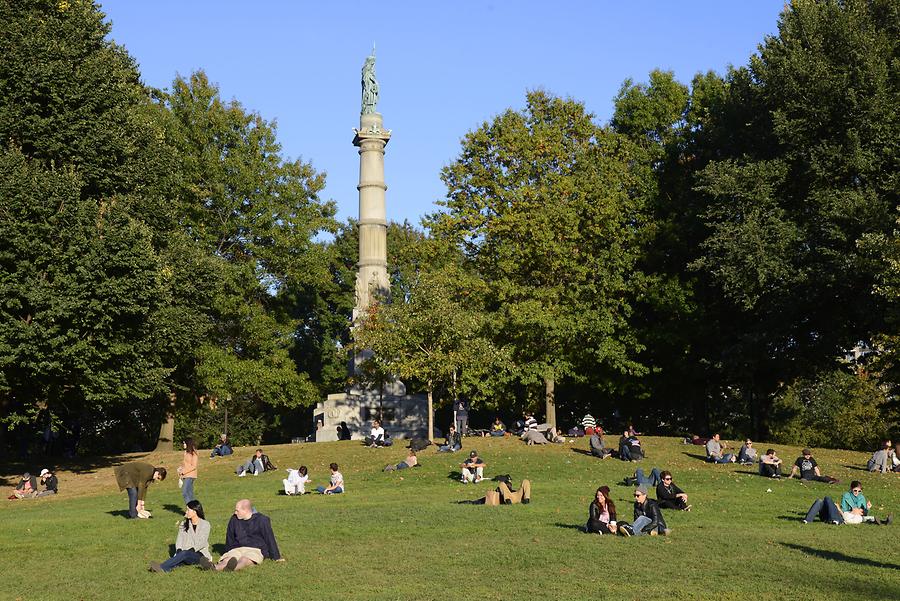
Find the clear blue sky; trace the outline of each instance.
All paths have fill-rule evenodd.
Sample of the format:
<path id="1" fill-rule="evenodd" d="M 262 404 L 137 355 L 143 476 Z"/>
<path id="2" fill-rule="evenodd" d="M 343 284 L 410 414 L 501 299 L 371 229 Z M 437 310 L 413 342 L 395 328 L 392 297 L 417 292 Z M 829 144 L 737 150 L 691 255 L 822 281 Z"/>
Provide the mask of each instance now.
<path id="1" fill-rule="evenodd" d="M 340 219 L 357 215 L 358 156 L 351 142 L 360 114 L 360 69 L 374 42 L 377 47 L 377 74 L 381 90 L 378 108 L 393 135 L 386 154 L 387 212 L 390 220 L 418 222 L 446 192 L 439 176 L 441 168 L 457 157 L 461 136 L 509 107 L 522 108 L 526 91 L 539 88 L 584 102 L 600 123 L 610 119 L 613 98 L 626 77 L 643 82 L 652 68 L 671 70 L 686 84 L 696 72 L 744 65 L 766 35 L 777 33 L 777 18 L 785 0 L 697 0 L 565 1 L 396 1 L 384 2 L 276 0 L 251 2 L 232 0 L 99 0 L 113 25 L 112 37 L 137 59 L 146 85 L 166 88 L 177 75 L 203 68 L 227 100 L 232 98 L 278 124 L 278 137 L 288 158 L 301 157 L 328 174 L 324 197 L 336 200 Z"/>

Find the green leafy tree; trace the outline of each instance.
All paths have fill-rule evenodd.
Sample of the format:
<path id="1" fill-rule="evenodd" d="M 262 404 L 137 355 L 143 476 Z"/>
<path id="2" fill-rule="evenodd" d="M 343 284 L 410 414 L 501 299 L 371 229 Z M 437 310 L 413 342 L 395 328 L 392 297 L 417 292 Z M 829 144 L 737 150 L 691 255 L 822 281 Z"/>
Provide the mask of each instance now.
<path id="1" fill-rule="evenodd" d="M 510 347 L 518 381 L 528 386 L 543 382 L 548 423 L 555 424 L 555 384 L 564 377 L 578 378 L 585 363 L 613 373 L 636 374 L 643 370 L 634 357 L 640 348 L 628 326 L 634 272 L 643 225 L 641 180 L 631 166 L 637 157 L 627 139 L 597 126 L 579 102 L 552 97 L 544 92 L 530 92 L 523 112 L 509 110 L 465 136 L 460 156 L 441 175 L 448 189 L 444 212 L 430 216 L 429 224 L 436 236 L 455 242 L 488 285 L 497 343 Z"/>

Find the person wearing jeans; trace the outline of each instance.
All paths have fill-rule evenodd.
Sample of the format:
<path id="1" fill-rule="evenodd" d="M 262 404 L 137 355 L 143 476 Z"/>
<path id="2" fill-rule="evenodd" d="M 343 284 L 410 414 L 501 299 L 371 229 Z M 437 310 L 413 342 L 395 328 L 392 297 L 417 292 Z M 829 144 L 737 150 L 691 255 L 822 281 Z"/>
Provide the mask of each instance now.
<path id="1" fill-rule="evenodd" d="M 212 559 L 209 549 L 209 542 L 210 524 L 206 521 L 202 506 L 198 500 L 192 500 L 186 504 L 185 519 L 179 527 L 175 545 L 176 552 L 173 556 L 161 563 L 151 563 L 149 569 L 155 572 L 169 572 L 180 565 L 199 565 L 204 569 L 209 570 L 213 569 Z"/>
<path id="2" fill-rule="evenodd" d="M 845 523 L 842 514 L 839 508 L 830 497 L 827 496 L 821 499 L 816 499 L 808 511 L 806 516 L 803 520 L 803 523 L 812 523 L 817 516 L 821 518 L 823 522 L 839 525 Z"/>
<path id="3" fill-rule="evenodd" d="M 706 444 L 707 461 L 719 464 L 724 464 L 736 462 L 735 456 L 731 453 L 727 453 L 723 454 L 723 450 L 728 447 L 720 442 L 720 435 L 716 432 Z"/>
<path id="4" fill-rule="evenodd" d="M 133 462 L 118 466 L 114 470 L 116 480 L 120 490 L 127 490 L 129 501 L 129 518 L 149 518 L 150 514 L 144 509 L 144 500 L 148 485 L 153 482 L 165 480 L 168 471 L 162 467 L 155 467 L 149 464 L 141 462 Z"/>
<path id="5" fill-rule="evenodd" d="M 342 474 L 339 471 L 339 465 L 331 462 L 330 467 L 332 473 L 329 487 L 319 486 L 316 490 L 321 494 L 339 494 L 344 492 L 344 483 Z"/>
<path id="6" fill-rule="evenodd" d="M 181 479 L 181 491 L 185 504 L 195 499 L 194 492 L 194 484 L 198 474 L 198 462 L 199 456 L 196 450 L 193 438 L 188 437 L 183 442 L 183 447 L 184 451 L 182 464 L 177 470 Z"/>
<path id="7" fill-rule="evenodd" d="M 646 486 L 638 486 L 634 492 L 634 520 L 630 527 L 623 528 L 625 536 L 631 535 L 638 536 L 649 535 L 654 536 L 658 534 L 668 535 L 670 531 L 667 527 L 657 502 L 647 496 L 648 490 Z"/>

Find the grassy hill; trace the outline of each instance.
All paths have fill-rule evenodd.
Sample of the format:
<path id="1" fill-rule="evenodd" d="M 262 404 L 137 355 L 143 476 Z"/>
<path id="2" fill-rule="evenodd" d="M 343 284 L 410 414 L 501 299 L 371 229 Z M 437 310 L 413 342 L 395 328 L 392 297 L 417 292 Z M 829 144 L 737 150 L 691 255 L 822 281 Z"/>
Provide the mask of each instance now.
<path id="1" fill-rule="evenodd" d="M 459 484 L 457 467 L 464 454 L 436 454 L 432 447 L 420 454 L 421 468 L 382 474 L 381 467 L 404 459 L 404 449 L 367 449 L 355 441 L 265 447 L 279 471 L 237 479 L 233 468 L 252 454 L 252 448 L 241 448 L 231 457 L 212 460 L 202 452 L 196 491 L 211 524 L 215 557 L 223 550 L 226 525 L 237 499 L 250 498 L 258 510 L 271 517 L 285 563 L 269 563 L 239 573 L 210 573 L 186 567 L 165 575 L 146 572 L 148 561 L 166 559 L 184 508 L 175 476 L 150 487 L 146 506 L 155 514 L 152 520 L 126 520 L 127 496 L 116 488 L 112 466 L 136 458 L 173 469 L 180 463 L 180 453 L 123 456 L 60 466 L 60 496 L 0 503 L 0 556 L 4 561 L 0 599 L 68 600 L 175 599 L 230 601 L 261 599 L 400 599 L 404 600 L 507 599 L 900 599 L 900 564 L 896 543 L 900 527 L 803 525 L 799 518 L 817 496 L 840 497 L 852 479 L 860 479 L 877 516 L 900 511 L 900 477 L 862 472 L 865 454 L 823 450 L 815 453 L 823 472 L 843 480 L 837 485 L 764 480 L 748 467 L 705 464 L 701 447 L 686 446 L 676 439 L 645 437 L 648 458 L 638 465 L 584 455 L 588 440 L 531 448 L 514 439 L 465 439 L 466 451 L 476 447 L 489 465 L 485 475 L 510 474 L 517 483 L 525 476 L 533 481 L 533 502 L 526 506 L 489 507 L 456 504 L 460 500 L 478 498 L 495 483 Z M 695 508 L 690 512 L 664 512 L 673 536 L 632 539 L 581 533 L 593 491 L 602 483 L 610 486 L 622 520 L 631 521 L 632 489 L 621 482 L 636 467 L 670 469 Z M 314 485 L 327 482 L 331 461 L 339 462 L 348 487 L 345 495 L 288 497 L 280 494 L 283 468 L 308 465 Z M 0 465 L 4 500 L 23 467 L 36 474 L 45 465 Z M 798 456 L 798 448 L 776 447 L 787 464 Z"/>

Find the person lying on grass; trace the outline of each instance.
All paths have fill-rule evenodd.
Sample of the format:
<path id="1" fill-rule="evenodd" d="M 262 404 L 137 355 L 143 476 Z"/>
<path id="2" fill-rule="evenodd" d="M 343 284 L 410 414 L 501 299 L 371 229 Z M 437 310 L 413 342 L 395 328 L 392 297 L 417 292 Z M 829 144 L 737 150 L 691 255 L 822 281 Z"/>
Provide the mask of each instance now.
<path id="1" fill-rule="evenodd" d="M 769 448 L 759 461 L 759 473 L 763 476 L 777 479 L 782 477 L 781 471 L 782 461 L 779 457 L 778 459 L 775 449 Z"/>
<path id="2" fill-rule="evenodd" d="M 802 450 L 801 456 L 797 458 L 788 477 L 793 478 L 795 474 L 799 474 L 801 480 L 812 481 L 818 481 L 832 484 L 839 483 L 838 479 L 828 476 L 822 475 L 816 461 L 812 456 L 811 450 L 807 448 Z"/>
<path id="3" fill-rule="evenodd" d="M 589 505 L 589 517 L 584 530 L 588 533 L 605 534 L 616 534 L 618 529 L 616 511 L 615 505 L 610 496 L 610 491 L 609 487 L 604 485 L 599 487 L 595 493 L 595 497 Z"/>
<path id="4" fill-rule="evenodd" d="M 884 522 L 880 522 L 877 517 L 870 514 L 872 503 L 866 499 L 862 492 L 862 487 L 860 481 L 852 481 L 849 490 L 843 494 L 840 506 L 844 523 L 849 524 L 858 524 L 864 522 L 872 522 L 879 525 L 882 524 L 889 525 L 892 521 L 892 515 L 888 515 Z"/>
<path id="5" fill-rule="evenodd" d="M 229 522 L 226 533 L 226 553 L 221 556 L 219 561 L 215 566 L 216 571 L 236 571 L 262 563 L 264 557 L 277 561 L 283 561 L 268 517 L 260 513 L 254 511 L 251 502 L 247 499 L 242 499 L 236 503 L 234 513 Z"/>
<path id="6" fill-rule="evenodd" d="M 415 451 L 410 448 L 406 459 L 395 465 L 389 463 L 382 471 L 389 471 L 400 470 L 415 467 L 419 467 L 417 456 Z"/>
<path id="7" fill-rule="evenodd" d="M 500 476 L 494 479 L 501 479 L 497 488 L 486 492 L 485 496 L 479 499 L 459 501 L 458 504 L 469 504 L 495 506 L 501 505 L 524 504 L 529 504 L 531 500 L 531 482 L 527 479 L 523 479 L 521 487 L 517 490 L 513 490 L 508 476 Z"/>
<path id="8" fill-rule="evenodd" d="M 310 482 L 308 474 L 308 470 L 305 465 L 301 465 L 297 470 L 288 469 L 288 478 L 283 479 L 284 492 L 288 495 L 301 495 L 306 493 L 305 488 L 306 484 Z"/>
<path id="9" fill-rule="evenodd" d="M 657 500 L 660 508 L 667 509 L 674 509 L 686 511 L 690 511 L 692 507 L 688 502 L 687 494 L 674 483 L 672 474 L 668 471 L 663 471 L 660 475 L 661 480 L 656 488 Z"/>
<path id="10" fill-rule="evenodd" d="M 317 491 L 321 494 L 338 494 L 343 493 L 345 489 L 343 477 L 339 470 L 339 467 L 337 463 L 330 463 L 331 474 L 330 485 L 327 487 L 321 486 L 317 487 Z"/>
<path id="11" fill-rule="evenodd" d="M 637 468 L 634 473 L 633 477 L 628 477 L 624 478 L 624 484 L 627 486 L 639 486 L 656 487 L 661 481 L 661 471 L 655 466 L 650 472 L 649 476 L 645 476 L 644 470 L 641 468 Z"/>
<path id="12" fill-rule="evenodd" d="M 461 464 L 462 472 L 461 482 L 466 483 L 473 482 L 478 483 L 484 480 L 483 474 L 483 470 L 486 465 L 482 459 L 478 455 L 477 450 L 472 450 L 469 456 L 465 462 Z"/>
<path id="13" fill-rule="evenodd" d="M 657 502 L 647 496 L 647 486 L 638 486 L 634 492 L 634 523 L 620 525 L 620 530 L 624 536 L 639 536 L 646 535 L 655 536 L 659 534 L 666 536 L 670 534 L 671 530 L 667 528 L 660 508 Z"/>
<path id="14" fill-rule="evenodd" d="M 213 570 L 214 566 L 209 548 L 209 537 L 211 526 L 205 519 L 204 511 L 200 502 L 195 499 L 187 503 L 184 515 L 186 519 L 179 525 L 175 543 L 176 552 L 173 556 L 163 562 L 151 562 L 149 566 L 150 571 L 161 573 L 169 572 L 181 565 L 198 565 L 205 570 Z"/>
<path id="15" fill-rule="evenodd" d="M 150 512 L 145 509 L 144 503 L 148 485 L 156 481 L 164 481 L 168 471 L 162 467 L 156 467 L 143 462 L 133 462 L 115 467 L 114 473 L 120 490 L 126 490 L 129 498 L 129 518 L 133 519 L 138 518 L 146 519 L 151 517 Z"/>
<path id="16" fill-rule="evenodd" d="M 714 463 L 721 464 L 734 463 L 736 459 L 733 454 L 724 452 L 728 447 L 727 443 L 721 442 L 719 433 L 715 433 L 712 437 L 706 444 L 707 461 Z"/>

